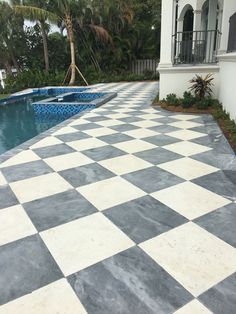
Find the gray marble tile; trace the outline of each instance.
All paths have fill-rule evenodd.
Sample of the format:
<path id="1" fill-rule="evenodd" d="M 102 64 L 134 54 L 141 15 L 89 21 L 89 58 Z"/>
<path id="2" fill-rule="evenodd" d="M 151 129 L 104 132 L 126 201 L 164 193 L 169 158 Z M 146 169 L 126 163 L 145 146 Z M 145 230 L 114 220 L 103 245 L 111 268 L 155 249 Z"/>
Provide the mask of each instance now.
<path id="1" fill-rule="evenodd" d="M 69 153 L 75 152 L 76 151 L 67 145 L 65 144 L 56 144 L 58 145 L 44 147 L 35 149 L 33 150 L 39 157 L 45 159 L 43 158 L 48 158 L 57 156 Z"/>
<path id="2" fill-rule="evenodd" d="M 148 137 L 144 139 L 146 141 L 155 145 L 159 146 L 163 146 L 173 144 L 181 141 L 182 140 L 178 139 L 168 136 L 169 135 L 160 134 L 160 135 Z"/>
<path id="3" fill-rule="evenodd" d="M 232 314 L 236 313 L 236 273 L 233 274 L 221 282 L 210 289 L 199 297 L 199 300 L 208 308 L 215 314 Z"/>
<path id="4" fill-rule="evenodd" d="M 183 182 L 184 180 L 172 174 L 157 167 L 152 167 L 145 169 L 130 173 L 122 176 L 124 178 L 130 182 L 137 186 L 147 193 L 151 193 Z"/>
<path id="5" fill-rule="evenodd" d="M 98 314 L 132 314 L 170 314 L 190 301 L 194 298 L 176 281 L 162 268 L 156 263 L 138 247 L 134 247 L 92 266 L 69 277 L 68 280 L 89 314 L 95 313 Z"/>
<path id="6" fill-rule="evenodd" d="M 100 116 L 86 118 L 87 121 L 94 122 L 98 122 L 102 121 L 109 120 L 109 118 L 102 115 Z"/>
<path id="7" fill-rule="evenodd" d="M 30 162 L 18 165 L 2 168 L 2 172 L 9 183 L 12 182 L 23 180 L 29 178 L 46 174 L 53 172 L 53 171 L 46 163 L 41 160 L 37 160 L 37 161 Z"/>
<path id="8" fill-rule="evenodd" d="M 151 130 L 161 133 L 168 133 L 176 131 L 178 131 L 181 129 L 168 125 L 164 125 L 166 124 L 162 125 L 161 125 L 149 128 Z"/>
<path id="9" fill-rule="evenodd" d="M 223 134 L 221 134 L 216 137 L 211 135 L 209 135 L 199 138 L 191 140 L 191 142 L 197 143 L 198 144 L 207 146 L 213 148 L 215 152 L 222 154 L 234 154 L 234 153 L 230 145 Z"/>
<path id="10" fill-rule="evenodd" d="M 96 163 L 92 163 L 94 164 L 91 164 L 75 168 L 66 170 L 60 172 L 60 175 L 65 179 L 74 187 L 78 187 L 84 185 L 85 185 L 110 178 L 116 175 L 100 165 Z"/>
<path id="11" fill-rule="evenodd" d="M 103 160 L 120 156 L 127 154 L 127 153 L 115 147 L 111 146 L 103 146 L 105 147 L 101 147 L 83 151 L 83 154 L 87 156 L 95 161 L 99 161 Z"/>
<path id="12" fill-rule="evenodd" d="M 193 156 L 191 156 L 191 158 L 196 160 L 201 161 L 208 164 L 223 170 L 231 170 L 236 171 L 236 155 L 228 154 L 221 154 L 216 151 L 213 148 L 213 150 L 203 153 L 197 154 Z"/>
<path id="13" fill-rule="evenodd" d="M 152 121 L 154 121 L 165 124 L 168 124 L 176 122 L 176 119 L 174 119 L 170 117 L 166 116 L 166 117 L 157 118 Z"/>
<path id="14" fill-rule="evenodd" d="M 199 218 L 195 219 L 194 222 L 213 234 L 215 235 L 236 248 L 236 203 L 231 203 L 231 204 L 216 210 Z"/>
<path id="15" fill-rule="evenodd" d="M 133 140 L 133 137 L 129 136 L 125 134 L 120 133 L 116 133 L 116 134 L 107 135 L 99 137 L 98 138 L 103 141 L 109 144 L 113 144 L 122 142 L 126 141 Z"/>
<path id="16" fill-rule="evenodd" d="M 84 123 L 86 124 L 74 125 L 73 124 L 73 128 L 80 130 L 79 131 L 94 129 L 103 127 L 98 124 L 94 123 Z"/>
<path id="17" fill-rule="evenodd" d="M 67 134 L 57 135 L 56 137 L 62 141 L 66 143 L 79 140 L 86 139 L 90 137 L 90 136 L 82 132 L 78 132 L 80 131 L 72 133 Z"/>
<path id="18" fill-rule="evenodd" d="M 0 282 L 0 303 L 1 305 L 24 295 L 32 292 L 37 289 L 63 277 L 61 272 L 39 235 L 33 235 L 0 247 L 0 267 L 1 271 Z"/>
<path id="19" fill-rule="evenodd" d="M 123 125 L 119 125 L 111 126 L 110 128 L 117 131 L 121 133 L 124 132 L 132 130 L 138 129 L 138 127 L 131 124 L 121 124 Z"/>
<path id="20" fill-rule="evenodd" d="M 134 155 L 147 161 L 153 164 L 153 165 L 157 165 L 163 163 L 179 159 L 184 157 L 174 152 L 171 152 L 161 147 L 157 147 L 157 148 L 152 149 L 141 152 L 139 152 L 135 154 Z"/>
<path id="21" fill-rule="evenodd" d="M 116 206 L 105 211 L 102 213 L 106 216 L 115 224 L 134 241 L 137 243 L 143 242 L 158 235 L 182 224 L 188 221 L 188 220 L 171 209 L 150 196 L 144 196 L 144 197 Z"/>
<path id="22" fill-rule="evenodd" d="M 31 219 L 38 231 L 42 231 L 56 226 L 97 212 L 94 206 L 85 199 L 80 193 L 75 190 L 68 191 L 51 196 L 41 199 L 26 203 L 23 205 L 28 215 Z"/>
<path id="23" fill-rule="evenodd" d="M 193 180 L 191 181 L 207 189 L 224 197 L 231 199 L 232 201 L 236 200 L 236 171 L 225 170 L 223 171 L 219 171 Z"/>
<path id="24" fill-rule="evenodd" d="M 138 117 L 132 116 L 130 117 L 118 119 L 121 121 L 126 123 L 130 123 L 142 121 L 144 120 Z"/>
<path id="25" fill-rule="evenodd" d="M 6 208 L 12 206 L 13 206 L 19 203 L 15 195 L 12 191 L 10 187 L 7 185 L 3 186 L 0 186 L 0 209 Z"/>

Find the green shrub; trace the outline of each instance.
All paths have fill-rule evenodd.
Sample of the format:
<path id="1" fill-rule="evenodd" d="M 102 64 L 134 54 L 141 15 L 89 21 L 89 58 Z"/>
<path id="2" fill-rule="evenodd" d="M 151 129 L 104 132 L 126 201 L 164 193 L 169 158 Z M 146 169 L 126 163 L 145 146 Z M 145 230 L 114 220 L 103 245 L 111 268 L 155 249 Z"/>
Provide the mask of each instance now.
<path id="1" fill-rule="evenodd" d="M 166 97 L 165 101 L 170 105 L 177 106 L 180 104 L 179 98 L 177 98 L 176 94 L 172 93 L 173 94 L 168 94 Z"/>
<path id="2" fill-rule="evenodd" d="M 197 103 L 197 108 L 201 110 L 208 109 L 208 108 L 213 106 L 214 102 L 214 101 L 215 100 L 210 97 L 205 97 L 207 98 L 200 99 Z"/>
<path id="3" fill-rule="evenodd" d="M 62 72 L 55 72 L 47 74 L 43 71 L 25 71 L 20 73 L 15 77 L 9 76 L 8 76 L 5 82 L 6 84 L 5 92 L 7 93 L 11 93 L 19 91 L 23 89 L 30 88 L 42 87 L 47 86 L 57 86 L 62 84 L 65 74 Z"/>
<path id="4" fill-rule="evenodd" d="M 194 97 L 191 93 L 186 91 L 186 93 L 185 91 L 183 95 L 182 104 L 183 108 L 189 108 L 193 106 L 196 102 L 196 97 Z"/>

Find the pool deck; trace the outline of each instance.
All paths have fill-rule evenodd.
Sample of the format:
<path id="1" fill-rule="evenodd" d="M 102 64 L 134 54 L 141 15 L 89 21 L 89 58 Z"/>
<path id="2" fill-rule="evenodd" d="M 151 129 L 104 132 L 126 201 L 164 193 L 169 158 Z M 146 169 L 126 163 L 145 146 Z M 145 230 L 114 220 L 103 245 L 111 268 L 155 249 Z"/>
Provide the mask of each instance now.
<path id="1" fill-rule="evenodd" d="M 102 84 L 94 87 L 95 91 L 117 92 L 118 96 L 101 107 L 75 116 L 0 157 L 0 314 L 185 314 L 232 314 L 236 312 L 236 157 L 212 116 L 174 113 L 154 109 L 150 106 L 158 90 L 158 82 L 138 83 Z"/>

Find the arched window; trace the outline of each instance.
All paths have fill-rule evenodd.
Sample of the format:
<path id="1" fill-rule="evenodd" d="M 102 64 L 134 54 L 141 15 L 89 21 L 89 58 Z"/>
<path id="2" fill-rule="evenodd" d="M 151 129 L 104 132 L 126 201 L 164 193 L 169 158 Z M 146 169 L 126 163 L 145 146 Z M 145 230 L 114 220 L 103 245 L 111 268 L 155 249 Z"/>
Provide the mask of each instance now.
<path id="1" fill-rule="evenodd" d="M 229 52 L 233 52 L 236 51 L 236 11 L 230 18 L 230 22 L 229 20 L 230 25 L 229 30 L 228 47 L 227 51 Z"/>

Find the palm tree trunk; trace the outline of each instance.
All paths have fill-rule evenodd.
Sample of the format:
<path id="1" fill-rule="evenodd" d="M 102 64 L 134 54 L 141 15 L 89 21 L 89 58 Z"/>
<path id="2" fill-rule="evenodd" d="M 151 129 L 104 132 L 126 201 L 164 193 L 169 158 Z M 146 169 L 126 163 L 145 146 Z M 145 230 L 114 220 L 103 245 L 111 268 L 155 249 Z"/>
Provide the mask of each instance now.
<path id="1" fill-rule="evenodd" d="M 74 39 L 73 26 L 71 18 L 69 15 L 66 15 L 65 20 L 64 20 L 67 31 L 67 34 L 70 46 L 71 60 L 70 68 L 71 74 L 69 85 L 73 85 L 75 84 L 76 74 L 76 68 L 75 51 L 75 46 Z"/>
<path id="2" fill-rule="evenodd" d="M 47 34 L 45 30 L 45 22 L 40 20 L 40 25 L 42 37 L 43 43 L 44 56 L 45 68 L 45 72 L 48 73 L 49 71 L 49 54 L 48 49 Z"/>
<path id="3" fill-rule="evenodd" d="M 71 76 L 70 80 L 69 85 L 73 85 L 75 84 L 76 72 L 75 54 L 75 46 L 73 38 L 71 40 L 70 38 L 70 43 L 71 59 L 71 66 L 70 64 L 71 70 Z"/>

